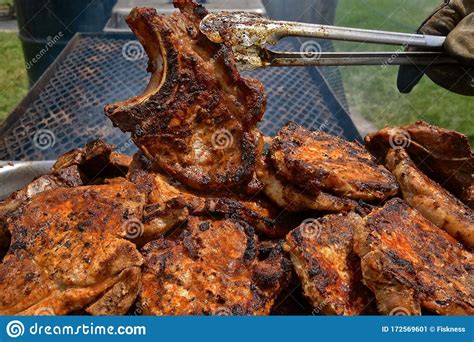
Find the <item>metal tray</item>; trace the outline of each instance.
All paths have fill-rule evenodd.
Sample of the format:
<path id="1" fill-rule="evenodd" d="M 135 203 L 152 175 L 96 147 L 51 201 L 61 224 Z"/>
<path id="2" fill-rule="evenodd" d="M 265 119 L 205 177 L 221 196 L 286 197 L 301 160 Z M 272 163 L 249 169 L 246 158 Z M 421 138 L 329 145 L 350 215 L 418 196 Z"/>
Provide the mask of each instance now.
<path id="1" fill-rule="evenodd" d="M 39 176 L 48 173 L 55 161 L 33 161 L 31 162 L 0 162 L 0 200 L 2 200 L 9 196 L 11 193 L 20 189 Z"/>

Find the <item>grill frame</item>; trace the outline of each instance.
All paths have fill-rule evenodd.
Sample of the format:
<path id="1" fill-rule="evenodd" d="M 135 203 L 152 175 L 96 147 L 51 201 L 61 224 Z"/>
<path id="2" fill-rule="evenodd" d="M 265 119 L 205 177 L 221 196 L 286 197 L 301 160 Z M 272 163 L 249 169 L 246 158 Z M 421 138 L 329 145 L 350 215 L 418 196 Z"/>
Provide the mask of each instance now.
<path id="1" fill-rule="evenodd" d="M 83 136 L 79 138 L 72 133 L 83 133 L 84 130 L 92 132 L 99 129 L 108 130 L 113 139 L 105 139 L 119 147 L 119 151 L 130 154 L 136 151 L 128 136 L 112 126 L 103 113 L 102 108 L 107 103 L 138 94 L 137 88 L 144 89 L 148 77 L 143 69 L 146 62 L 146 57 L 137 64 L 130 64 L 126 71 L 131 75 L 135 75 L 134 68 L 139 68 L 143 74 L 137 75 L 136 79 L 145 77 L 145 82 L 135 87 L 137 81 L 129 80 L 135 88 L 126 95 L 105 101 L 94 98 L 100 94 L 100 87 L 111 81 L 103 78 L 97 79 L 100 84 L 91 83 L 97 89 L 83 89 L 85 94 L 79 93 L 78 97 L 72 96 L 71 88 L 75 92 L 77 85 L 67 83 L 77 75 L 67 68 L 67 64 L 87 75 L 87 68 L 95 67 L 91 60 L 107 60 L 108 55 L 95 54 L 84 55 L 92 46 L 91 42 L 105 43 L 104 47 L 119 42 L 135 41 L 135 37 L 128 33 L 106 33 L 78 33 L 71 40 L 55 61 L 33 86 L 27 95 L 0 126 L 0 160 L 41 160 L 54 159 L 59 155 L 73 148 L 81 147 L 86 141 Z M 318 68 L 312 67 L 303 69 L 271 68 L 251 72 L 251 76 L 272 80 L 279 77 L 294 77 L 292 83 L 285 84 L 285 79 L 270 83 L 270 90 L 266 83 L 270 113 L 266 113 L 262 126 L 264 133 L 272 135 L 286 121 L 291 119 L 312 129 L 318 129 L 342 136 L 349 140 L 362 140 L 345 108 L 339 101 Z M 103 126 L 98 127 L 86 125 L 79 127 L 75 126 L 73 121 L 68 128 L 67 123 L 60 123 L 60 127 L 66 129 L 62 132 L 55 123 L 56 131 L 52 129 L 55 136 L 55 144 L 45 149 L 38 149 L 33 140 L 37 138 L 38 132 L 52 128 L 42 121 L 44 112 L 52 113 L 51 118 L 59 117 L 65 113 L 67 120 L 82 120 L 76 112 L 85 112 L 93 121 L 102 115 Z M 64 97 L 51 98 L 51 93 L 56 94 L 55 82 L 60 86 L 71 87 Z M 318 111 L 313 108 L 313 112 L 305 113 L 302 118 L 301 113 L 310 104 L 323 108 L 325 119 L 318 115 Z M 97 100 L 100 104 L 90 105 L 92 113 L 87 112 L 88 107 L 76 101 L 79 97 L 86 103 Z M 286 49 L 299 46 L 296 41 L 292 42 L 287 40 L 279 48 Z M 81 78 L 81 84 L 90 84 L 89 78 Z M 108 137 L 109 136 L 90 136 L 89 140 Z M 37 111 L 38 104 L 47 109 Z M 78 131 L 82 128 L 82 132 L 71 132 L 74 127 Z M 96 69 L 100 72 L 110 72 L 105 69 Z M 96 76 L 95 72 L 89 75 L 92 79 Z M 116 70 L 110 70 L 113 78 Z M 28 119 L 27 124 L 18 124 Z M 117 53 L 116 48 L 113 53 Z"/>

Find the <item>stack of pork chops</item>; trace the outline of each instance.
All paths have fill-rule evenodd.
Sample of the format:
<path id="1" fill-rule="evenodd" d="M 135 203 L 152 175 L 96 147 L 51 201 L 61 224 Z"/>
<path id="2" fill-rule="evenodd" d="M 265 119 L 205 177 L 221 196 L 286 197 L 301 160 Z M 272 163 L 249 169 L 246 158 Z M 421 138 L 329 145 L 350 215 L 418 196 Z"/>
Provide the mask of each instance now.
<path id="1" fill-rule="evenodd" d="M 264 114 L 266 99 L 262 83 L 239 75 L 230 45 L 210 43 L 198 28 L 207 11 L 190 0 L 174 0 L 180 11 L 166 17 L 149 8 L 135 8 L 126 19 L 149 56 L 150 83 L 143 94 L 105 107 L 105 113 L 119 129 L 129 133 L 140 150 L 133 158 L 114 152 L 114 147 L 98 140 L 60 156 L 50 173 L 38 178 L 0 203 L 0 315 L 56 315 L 79 314 L 106 315 L 228 315 L 319 314 L 342 315 L 381 314 L 418 314 L 474 315 L 474 237 L 473 190 L 474 159 L 466 136 L 421 122 L 398 128 L 387 128 L 366 137 L 366 146 L 321 132 L 312 132 L 290 121 L 274 138 L 263 136 L 255 127 Z"/>

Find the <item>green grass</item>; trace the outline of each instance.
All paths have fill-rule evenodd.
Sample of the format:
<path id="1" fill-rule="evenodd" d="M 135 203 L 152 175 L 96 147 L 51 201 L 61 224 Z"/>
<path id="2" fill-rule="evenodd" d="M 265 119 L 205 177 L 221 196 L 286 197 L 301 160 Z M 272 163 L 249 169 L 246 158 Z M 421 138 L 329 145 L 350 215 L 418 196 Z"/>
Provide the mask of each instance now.
<path id="1" fill-rule="evenodd" d="M 1 63 L 0 70 L 0 122 L 9 114 L 26 94 L 28 89 L 28 83 L 21 44 L 16 33 L 4 33 L 0 32 L 0 59 Z"/>
<path id="2" fill-rule="evenodd" d="M 362 67 L 349 66 L 340 68 L 351 111 L 359 113 L 379 128 L 388 125 L 398 125 L 412 122 L 418 119 L 422 119 L 428 122 L 465 133 L 470 137 L 471 143 L 474 142 L 474 103 L 473 98 L 451 93 L 437 86 L 425 76 L 412 93 L 405 95 L 399 94 L 396 88 L 397 67 L 366 66 Z M 407 32 L 414 32 L 427 15 L 437 6 L 440 0 L 403 0 L 399 1 L 385 0 L 339 0 L 335 25 Z M 400 48 L 394 46 L 381 48 L 375 45 L 344 42 L 335 42 L 336 50 L 341 51 L 371 51 L 382 50 L 395 51 Z"/>

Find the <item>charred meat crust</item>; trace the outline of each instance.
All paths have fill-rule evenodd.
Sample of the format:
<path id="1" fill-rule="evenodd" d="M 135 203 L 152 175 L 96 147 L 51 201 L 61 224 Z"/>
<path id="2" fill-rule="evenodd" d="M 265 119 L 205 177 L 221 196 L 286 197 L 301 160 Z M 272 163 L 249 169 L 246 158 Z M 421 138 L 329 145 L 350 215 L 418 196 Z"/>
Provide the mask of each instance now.
<path id="1" fill-rule="evenodd" d="M 272 200 L 275 204 L 284 209 L 291 212 L 299 212 L 313 210 L 332 212 L 336 212 L 354 209 L 357 207 L 357 202 L 346 198 L 338 197 L 322 191 L 314 191 L 311 189 L 302 189 L 297 185 L 285 179 L 277 173 L 270 158 L 267 156 L 262 158 L 262 161 L 258 163 L 256 173 L 258 178 L 264 185 L 263 191 L 268 198 Z"/>
<path id="2" fill-rule="evenodd" d="M 190 217 L 187 227 L 176 241 L 162 239 L 153 241 L 144 246 L 142 252 L 145 258 L 143 269 L 143 286 L 140 296 L 140 302 L 147 315 L 260 315 L 269 313 L 275 299 L 282 288 L 286 286 L 289 275 L 289 262 L 284 256 L 279 245 L 260 248 L 252 227 L 241 221 L 230 219 L 218 220 Z"/>
<path id="3" fill-rule="evenodd" d="M 264 208 L 256 208 L 257 210 L 253 210 L 240 202 L 229 198 L 207 198 L 201 207 L 201 205 L 196 206 L 192 212 L 193 215 L 219 215 L 226 218 L 243 221 L 255 227 L 257 231 L 262 233 L 273 238 L 278 233 L 276 230 L 276 220 L 264 214 L 268 214 Z M 259 205 L 256 202 L 254 208 Z"/>
<path id="4" fill-rule="evenodd" d="M 357 142 L 349 142 L 335 136 L 321 132 L 312 132 L 294 123 L 290 122 L 282 128 L 274 140 L 270 150 L 272 160 L 278 172 L 288 180 L 296 184 L 303 184 L 315 192 L 324 191 L 332 192 L 337 195 L 357 200 L 376 201 L 382 201 L 397 194 L 398 187 L 393 175 L 381 165 L 377 164 L 375 158 L 371 155 Z"/>
<path id="5" fill-rule="evenodd" d="M 34 197 L 42 192 L 58 188 L 67 188 L 85 185 L 87 178 L 79 167 L 78 164 L 74 162 L 66 163 L 55 163 L 56 167 L 48 174 L 40 176 L 33 180 L 23 188 L 13 193 L 3 201 L 0 202 L 0 262 L 7 252 L 10 245 L 11 235 L 7 227 L 7 222 L 10 217 L 19 215 L 21 208 L 27 204 Z M 76 158 L 63 157 L 69 154 L 68 153 L 58 159 L 62 160 L 71 160 Z"/>
<path id="6" fill-rule="evenodd" d="M 100 180 L 106 178 L 122 177 L 127 174 L 132 158 L 114 151 L 116 147 L 99 139 L 87 143 L 84 148 L 80 148 L 72 150 L 59 157 L 52 168 L 52 173 L 56 173 L 63 169 L 67 169 L 73 166 L 77 167 L 83 177 L 85 184 L 97 183 Z"/>
<path id="7" fill-rule="evenodd" d="M 149 70 L 154 74 L 144 94 L 123 102 L 106 106 L 105 111 L 114 124 L 124 131 L 132 132 L 133 139 L 146 156 L 162 169 L 190 187 L 202 190 L 216 189 L 223 186 L 235 187 L 249 181 L 255 169 L 257 139 L 252 131 L 263 114 L 266 100 L 262 84 L 256 80 L 241 77 L 236 68 L 231 49 L 224 44 L 213 44 L 199 30 L 199 23 L 206 10 L 190 1 L 176 3 L 182 12 L 168 16 L 157 15 L 155 10 L 150 8 L 135 8 L 126 20 L 149 54 Z"/>
<path id="8" fill-rule="evenodd" d="M 130 308 L 131 308 L 137 297 L 141 284 L 141 271 L 140 267 L 131 267 L 125 269 L 120 273 L 116 282 L 100 296 L 98 300 L 88 307 L 86 308 L 86 312 L 92 315 L 97 316 L 125 315 Z"/>
<path id="9" fill-rule="evenodd" d="M 389 150 L 386 159 L 387 168 L 392 171 L 400 185 L 404 200 L 419 212 L 426 218 L 462 243 L 468 248 L 474 247 L 474 212 L 438 184 L 429 178 L 418 169 L 406 152 L 402 149 Z"/>
<path id="10" fill-rule="evenodd" d="M 275 288 L 284 289 L 289 282 L 292 269 L 291 263 L 283 249 L 284 240 L 276 240 L 272 241 L 263 241 L 258 244 L 258 250 L 257 257 L 259 261 L 254 271 L 252 278 L 259 287 L 263 289 L 270 289 Z"/>
<path id="11" fill-rule="evenodd" d="M 379 313 L 390 314 L 393 310 L 402 306 L 407 313 L 414 315 L 421 313 L 421 308 L 440 314 L 449 315 L 470 315 L 474 314 L 473 275 L 474 259 L 472 253 L 468 252 L 448 234 L 431 223 L 400 199 L 396 198 L 387 202 L 383 208 L 375 209 L 356 227 L 354 237 L 354 249 L 361 259 L 364 282 L 375 293 Z"/>
<path id="12" fill-rule="evenodd" d="M 86 178 L 77 165 L 66 165 L 53 171 L 49 174 L 43 175 L 35 179 L 25 187 L 13 193 L 6 199 L 0 203 L 0 261 L 7 252 L 10 245 L 11 235 L 8 229 L 8 225 L 7 221 L 11 217 L 20 215 L 21 209 L 33 198 L 42 192 L 58 188 L 65 188 L 83 186 Z"/>
<path id="13" fill-rule="evenodd" d="M 363 219 L 353 212 L 349 213 L 328 215 L 322 218 L 301 225 L 287 235 L 285 248 L 290 254 L 295 270 L 302 282 L 305 295 L 309 298 L 314 307 L 317 311 L 325 314 L 348 315 L 358 315 L 364 312 L 370 304 L 372 296 L 369 290 L 363 285 L 359 259 L 353 251 L 353 231 L 357 222 Z"/>
<path id="14" fill-rule="evenodd" d="M 165 233 L 176 226 L 183 223 L 191 215 L 195 216 L 221 218 L 239 220 L 250 224 L 256 228 L 257 232 L 268 237 L 280 237 L 284 228 L 279 226 L 277 220 L 272 217 L 273 215 L 263 207 L 258 207 L 258 203 L 248 203 L 244 204 L 236 200 L 229 198 L 205 198 L 197 197 L 188 202 L 185 198 L 177 197 L 160 204 L 150 204 L 144 207 L 144 220 L 145 225 L 152 224 L 154 220 L 161 221 L 174 215 L 175 221 L 169 225 L 157 235 L 153 237 L 157 238 L 160 235 Z"/>
<path id="15" fill-rule="evenodd" d="M 40 307 L 47 308 L 56 315 L 61 315 L 87 308 L 121 280 L 120 273 L 141 266 L 142 258 L 134 244 L 125 238 L 130 238 L 141 218 L 144 195 L 140 194 L 132 183 L 122 181 L 107 185 L 85 186 L 73 188 L 59 188 L 41 192 L 24 205 L 20 207 L 7 218 L 7 225 L 12 237 L 10 248 L 0 267 L 0 314 L 37 314 Z M 134 301 L 133 285 L 130 289 L 130 295 L 116 302 L 115 312 L 110 303 L 105 309 L 105 299 L 92 310 L 96 312 L 107 311 L 108 313 L 121 314 L 127 311 L 126 305 Z"/>
<path id="16" fill-rule="evenodd" d="M 418 121 L 413 124 L 400 127 L 387 127 L 377 132 L 369 134 L 365 137 L 365 145 L 383 164 L 389 148 L 404 148 L 417 167 L 432 179 L 440 184 L 474 210 L 474 182 L 472 176 L 474 172 L 474 156 L 467 136 L 458 132 L 431 125 L 423 121 Z"/>
<path id="17" fill-rule="evenodd" d="M 148 195 L 148 204 L 145 208 L 144 221 L 146 225 L 150 224 L 161 227 L 150 238 L 155 239 L 175 226 L 184 222 L 188 215 L 228 218 L 242 220 L 255 227 L 258 232 L 272 238 L 285 236 L 287 230 L 275 220 L 279 213 L 277 209 L 263 197 L 255 196 L 250 200 L 247 196 L 225 192 L 214 192 L 210 194 L 193 190 L 159 172 L 148 170 L 146 159 L 136 154 L 127 178 L 136 184 L 139 189 Z M 167 224 L 163 225 L 166 220 Z"/>

